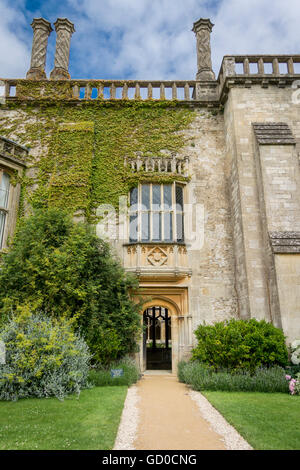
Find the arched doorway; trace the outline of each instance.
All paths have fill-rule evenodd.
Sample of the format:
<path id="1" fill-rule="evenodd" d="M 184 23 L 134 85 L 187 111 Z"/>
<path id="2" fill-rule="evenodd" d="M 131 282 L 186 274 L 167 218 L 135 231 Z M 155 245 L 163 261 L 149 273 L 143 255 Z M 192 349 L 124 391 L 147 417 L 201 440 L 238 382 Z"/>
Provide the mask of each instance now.
<path id="1" fill-rule="evenodd" d="M 190 345 L 191 329 L 190 321 L 187 317 L 187 311 L 188 305 L 187 292 L 187 288 L 169 287 L 160 286 L 162 287 L 147 287 L 142 290 L 143 297 L 150 296 L 149 300 L 145 302 L 141 311 L 141 325 L 144 321 L 144 312 L 149 309 L 155 307 L 167 309 L 170 326 L 169 331 L 168 345 L 171 353 L 171 368 L 166 370 L 171 370 L 175 374 L 177 371 L 178 360 L 185 359 L 185 344 Z M 147 365 L 147 340 L 151 345 L 151 338 L 147 337 L 145 327 L 141 338 L 139 351 L 137 357 L 141 372 L 151 369 Z M 159 341 L 165 341 L 165 334 L 162 330 L 162 337 Z M 156 328 L 159 332 L 159 327 Z M 150 309 L 149 313 L 152 313 Z"/>
<path id="2" fill-rule="evenodd" d="M 143 337 L 143 344 L 144 362 L 148 370 L 172 370 L 172 320 L 168 308 L 159 305 L 155 305 L 144 310 L 143 317 L 144 330 Z"/>

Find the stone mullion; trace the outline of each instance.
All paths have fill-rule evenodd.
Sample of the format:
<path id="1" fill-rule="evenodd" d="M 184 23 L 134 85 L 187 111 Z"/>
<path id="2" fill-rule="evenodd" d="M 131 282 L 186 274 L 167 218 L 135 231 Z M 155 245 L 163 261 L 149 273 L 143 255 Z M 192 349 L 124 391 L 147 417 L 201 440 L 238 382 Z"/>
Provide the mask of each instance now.
<path id="1" fill-rule="evenodd" d="M 163 188 L 163 184 L 161 184 L 161 205 L 160 209 L 161 219 L 161 241 L 164 241 L 164 198 L 163 200 L 164 195 Z"/>
<path id="2" fill-rule="evenodd" d="M 149 216 L 149 236 L 151 242 L 153 239 L 153 229 L 152 216 L 153 212 L 152 203 L 152 184 L 150 184 L 149 199 L 149 212 L 148 210 Z"/>
<path id="3" fill-rule="evenodd" d="M 173 242 L 176 242 L 177 238 L 176 218 L 176 198 L 175 183 L 173 183 L 172 186 L 172 214 L 173 212 L 172 221 L 172 228 Z M 175 257 L 175 263 L 176 265 L 177 257 L 177 252 L 175 253 L 174 251 Z"/>

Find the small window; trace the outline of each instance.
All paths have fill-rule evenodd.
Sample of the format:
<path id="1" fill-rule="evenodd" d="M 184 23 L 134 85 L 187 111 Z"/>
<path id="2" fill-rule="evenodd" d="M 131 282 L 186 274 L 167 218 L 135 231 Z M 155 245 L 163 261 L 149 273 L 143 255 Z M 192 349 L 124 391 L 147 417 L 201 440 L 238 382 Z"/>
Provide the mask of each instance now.
<path id="1" fill-rule="evenodd" d="M 184 197 L 183 186 L 177 183 L 169 184 L 149 184 L 141 185 L 132 189 L 130 194 L 129 235 L 130 242 L 184 242 Z"/>
<path id="2" fill-rule="evenodd" d="M 4 234 L 8 213 L 9 192 L 10 188 L 10 175 L 4 171 L 0 169 L 0 248 L 2 248 L 4 243 Z"/>

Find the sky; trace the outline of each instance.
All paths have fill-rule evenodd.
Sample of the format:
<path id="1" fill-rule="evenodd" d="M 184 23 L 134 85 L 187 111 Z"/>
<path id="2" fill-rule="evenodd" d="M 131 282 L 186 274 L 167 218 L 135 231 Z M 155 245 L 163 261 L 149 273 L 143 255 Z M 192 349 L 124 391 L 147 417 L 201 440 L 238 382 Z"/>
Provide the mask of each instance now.
<path id="1" fill-rule="evenodd" d="M 217 76 L 224 55 L 263 54 L 300 54 L 299 24 L 300 16 L 300 0 L 89 0 L 0 0 L 0 78 L 24 78 L 30 66 L 32 31 L 30 24 L 33 18 L 43 17 L 53 24 L 58 17 L 67 18 L 74 23 L 76 32 L 72 36 L 71 43 L 69 71 L 73 79 L 91 79 L 194 80 L 197 70 L 196 45 L 195 34 L 191 31 L 194 22 L 201 18 L 209 18 L 215 24 L 211 38 L 213 68 Z M 49 36 L 46 70 L 47 77 L 53 68 L 55 48 L 55 30 Z"/>

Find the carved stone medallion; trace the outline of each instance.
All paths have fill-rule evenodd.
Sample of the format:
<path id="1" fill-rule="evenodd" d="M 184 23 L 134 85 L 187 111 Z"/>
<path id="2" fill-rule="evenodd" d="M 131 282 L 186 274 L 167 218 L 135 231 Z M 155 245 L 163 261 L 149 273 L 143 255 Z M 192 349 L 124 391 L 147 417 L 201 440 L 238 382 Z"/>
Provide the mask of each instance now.
<path id="1" fill-rule="evenodd" d="M 164 265 L 167 261 L 168 260 L 168 256 L 166 252 L 160 247 L 155 247 L 151 249 L 147 257 L 148 262 L 154 266 L 160 266 Z"/>

